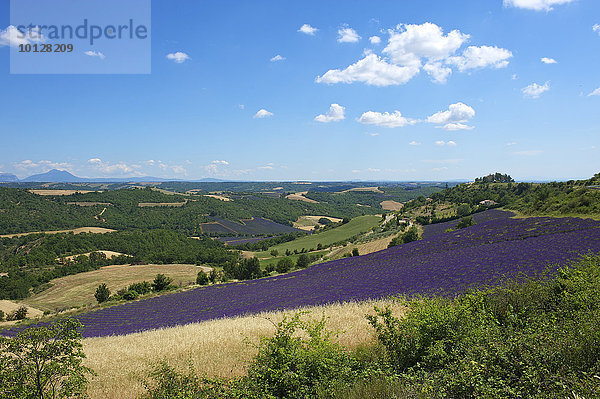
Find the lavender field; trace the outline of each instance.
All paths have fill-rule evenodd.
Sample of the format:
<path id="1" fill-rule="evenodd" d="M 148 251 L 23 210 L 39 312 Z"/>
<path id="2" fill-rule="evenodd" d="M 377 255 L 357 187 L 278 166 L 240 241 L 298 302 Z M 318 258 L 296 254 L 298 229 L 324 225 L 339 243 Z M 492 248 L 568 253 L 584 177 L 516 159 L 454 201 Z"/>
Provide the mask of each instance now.
<path id="1" fill-rule="evenodd" d="M 364 256 L 342 259 L 321 264 L 289 274 L 257 280 L 211 286 L 139 301 L 80 315 L 79 319 L 86 326 L 83 335 L 87 337 L 128 334 L 139 331 L 180 325 L 217 318 L 342 301 L 361 300 L 397 295 L 435 294 L 452 295 L 470 288 L 497 283 L 505 277 L 515 277 L 521 274 L 534 275 L 543 271 L 549 266 L 553 269 L 590 252 L 600 252 L 600 222 L 587 219 L 565 218 L 529 218 L 523 219 L 493 218 L 469 228 L 449 233 L 434 234 L 425 239 Z M 11 335 L 15 331 L 3 331 Z"/>

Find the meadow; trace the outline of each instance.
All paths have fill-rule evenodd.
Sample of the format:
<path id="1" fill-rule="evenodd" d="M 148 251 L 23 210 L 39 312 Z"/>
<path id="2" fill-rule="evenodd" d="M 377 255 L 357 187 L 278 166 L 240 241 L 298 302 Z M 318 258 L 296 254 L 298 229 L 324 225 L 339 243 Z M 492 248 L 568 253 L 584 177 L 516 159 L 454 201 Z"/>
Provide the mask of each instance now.
<path id="1" fill-rule="evenodd" d="M 122 265 L 106 266 L 94 271 L 80 273 L 52 280 L 51 287 L 22 301 L 27 305 L 40 309 L 54 312 L 77 307 L 91 306 L 97 304 L 94 294 L 99 283 L 105 283 L 113 293 L 121 289 L 126 288 L 131 284 L 146 281 L 152 282 L 155 276 L 160 273 L 167 275 L 173 279 L 174 286 L 187 286 L 195 283 L 197 273 L 201 270 L 208 271 L 209 269 L 194 265 L 174 264 L 172 265 Z"/>

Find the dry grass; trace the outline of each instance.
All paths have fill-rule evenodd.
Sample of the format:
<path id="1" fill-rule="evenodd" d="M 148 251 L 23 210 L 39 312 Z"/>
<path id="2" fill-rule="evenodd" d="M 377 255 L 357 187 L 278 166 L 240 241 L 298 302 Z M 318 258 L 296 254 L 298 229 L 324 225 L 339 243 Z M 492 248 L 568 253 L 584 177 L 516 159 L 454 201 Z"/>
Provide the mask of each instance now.
<path id="1" fill-rule="evenodd" d="M 6 238 L 19 237 L 28 235 L 33 234 L 52 234 L 67 233 L 71 232 L 75 234 L 86 233 L 91 233 L 102 234 L 111 232 L 115 232 L 116 230 L 98 227 L 82 227 L 80 228 L 73 229 L 54 231 L 50 231 L 32 232 L 13 234 L 0 235 L 1 238 Z"/>
<path id="2" fill-rule="evenodd" d="M 396 235 L 391 236 L 356 245 L 349 245 L 345 247 L 341 247 L 333 250 L 327 257 L 329 259 L 336 259 L 343 256 L 344 252 L 345 253 L 351 252 L 353 248 L 357 248 L 360 255 L 365 255 L 371 253 L 380 251 L 388 248 L 388 246 L 391 241 Z"/>
<path id="3" fill-rule="evenodd" d="M 246 339 L 253 343 L 257 343 L 260 336 L 272 336 L 275 330 L 273 324 L 281 320 L 284 312 L 273 312 L 253 316 L 216 320 L 167 329 L 157 330 L 123 336 L 84 339 L 83 345 L 87 357 L 85 364 L 93 369 L 98 375 L 91 378 L 88 393 L 91 399 L 127 399 L 137 397 L 143 390 L 141 380 L 154 363 L 164 361 L 177 368 L 185 370 L 190 362 L 200 374 L 211 377 L 237 377 L 245 374 L 245 366 L 256 353 L 256 349 L 246 343 Z M 311 311 L 311 317 L 319 318 L 323 313 L 328 317 L 327 329 L 343 332 L 337 340 L 343 345 L 350 348 L 374 341 L 373 331 L 365 319 L 365 314 L 374 314 L 373 307 L 390 305 L 396 315 L 402 314 L 405 310 L 400 304 L 392 301 L 368 301 L 370 302 L 336 304 L 305 309 Z"/>
<path id="4" fill-rule="evenodd" d="M 64 196 L 76 194 L 82 194 L 94 192 L 95 191 L 85 190 L 61 190 L 41 189 L 32 189 L 28 191 L 34 194 L 45 196 Z"/>
<path id="5" fill-rule="evenodd" d="M 103 250 L 94 251 L 94 252 L 99 253 L 103 253 L 107 258 L 108 259 L 122 255 L 125 255 L 122 253 L 117 252 L 113 251 Z M 78 256 L 88 256 L 93 252 L 86 252 L 88 253 L 79 254 L 75 255 L 67 256 L 63 258 L 59 258 L 59 259 L 72 260 Z"/>
<path id="6" fill-rule="evenodd" d="M 340 192 L 340 193 L 355 192 L 369 192 L 382 193 L 384 192 L 380 190 L 379 187 L 375 186 L 376 187 L 359 187 L 346 190 Z"/>
<path id="7" fill-rule="evenodd" d="M 216 199 L 227 202 L 229 201 L 233 201 L 232 199 L 221 195 L 208 194 L 203 196 L 208 197 Z"/>
<path id="8" fill-rule="evenodd" d="M 87 306 L 96 304 L 94 293 L 99 284 L 106 283 L 112 293 L 133 283 L 145 281 L 152 281 L 157 274 L 161 273 L 173 278 L 175 285 L 188 285 L 195 282 L 198 271 L 210 269 L 192 265 L 116 265 L 103 267 L 98 270 L 64 277 L 51 281 L 52 287 L 23 301 L 27 304 L 45 310 L 53 311 L 72 308 L 78 306 Z"/>
<path id="9" fill-rule="evenodd" d="M 138 203 L 138 207 L 182 207 L 188 202 L 186 201 L 178 203 Z"/>
<path id="10" fill-rule="evenodd" d="M 0 310 L 4 312 L 5 316 L 13 312 L 24 304 L 6 300 L 0 300 Z M 27 313 L 27 318 L 37 318 L 42 317 L 44 311 L 28 306 L 26 306 L 28 310 Z M 17 323 L 19 321 L 13 321 L 9 322 L 0 322 L 0 326 L 8 326 Z"/>
<path id="11" fill-rule="evenodd" d="M 389 200 L 385 201 L 382 201 L 380 204 L 382 208 L 382 209 L 387 210 L 394 211 L 398 211 L 402 209 L 404 205 L 404 204 L 395 201 Z"/>
<path id="12" fill-rule="evenodd" d="M 287 195 L 286 198 L 292 200 L 301 201 L 311 203 L 319 203 L 319 202 L 308 198 L 303 196 L 309 192 L 305 191 L 304 192 L 300 192 L 292 194 Z M 301 184 L 299 183 L 294 183 L 297 184 Z"/>
<path id="13" fill-rule="evenodd" d="M 292 225 L 296 228 L 308 231 L 312 230 L 316 226 L 321 226 L 318 219 L 324 218 L 329 219 L 331 222 L 336 223 L 342 221 L 342 219 L 332 217 L 324 216 L 300 216 L 299 219 Z"/>

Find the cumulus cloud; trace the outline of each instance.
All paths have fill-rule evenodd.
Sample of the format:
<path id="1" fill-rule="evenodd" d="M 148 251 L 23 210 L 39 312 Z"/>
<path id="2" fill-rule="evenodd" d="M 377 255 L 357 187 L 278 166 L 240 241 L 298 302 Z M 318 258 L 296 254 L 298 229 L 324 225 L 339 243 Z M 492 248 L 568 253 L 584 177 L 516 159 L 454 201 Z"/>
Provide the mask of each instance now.
<path id="1" fill-rule="evenodd" d="M 228 162 L 224 160 L 215 160 L 211 162 L 212 164 L 219 165 L 229 165 L 229 162 Z"/>
<path id="2" fill-rule="evenodd" d="M 354 29 L 351 28 L 347 26 L 346 27 L 340 28 L 338 31 L 338 37 L 337 41 L 340 43 L 354 43 L 358 42 L 361 38 Z"/>
<path id="3" fill-rule="evenodd" d="M 277 55 L 271 58 L 270 61 L 273 62 L 283 61 L 287 58 L 282 56 L 278 54 Z"/>
<path id="4" fill-rule="evenodd" d="M 120 175 L 131 174 L 139 176 L 143 174 L 138 170 L 142 167 L 140 165 L 130 164 L 123 162 L 112 163 L 103 161 L 98 158 L 92 158 L 87 161 L 92 167 L 94 169 L 105 174 L 112 175 L 116 174 Z"/>
<path id="5" fill-rule="evenodd" d="M 39 28 L 35 27 L 24 32 L 19 31 L 14 25 L 10 25 L 4 30 L 0 30 L 0 47 L 6 46 L 13 47 L 17 47 L 22 44 L 30 44 L 38 42 L 44 42 L 45 38 L 40 32 Z"/>
<path id="6" fill-rule="evenodd" d="M 506 67 L 509 63 L 509 59 L 513 57 L 513 53 L 508 50 L 492 46 L 469 46 L 463 53 L 461 56 L 450 57 L 448 60 L 449 63 L 456 66 L 460 72 L 464 72 L 473 69 L 479 69 L 488 67 L 497 69 Z"/>
<path id="7" fill-rule="evenodd" d="M 46 160 L 41 160 L 37 162 L 28 159 L 17 163 L 13 163 L 14 167 L 21 170 L 26 170 L 31 172 L 35 171 L 46 172 L 52 169 L 71 169 L 74 167 L 70 163 L 62 162 L 57 162 Z"/>
<path id="8" fill-rule="evenodd" d="M 421 143 L 416 141 L 413 141 L 409 142 L 409 145 L 413 146 L 417 146 L 421 145 Z"/>
<path id="9" fill-rule="evenodd" d="M 268 111 L 265 109 L 261 109 L 252 117 L 255 119 L 261 119 L 271 117 L 274 115 L 272 112 Z"/>
<path id="10" fill-rule="evenodd" d="M 589 94 L 587 95 L 590 96 L 600 96 L 600 88 L 598 88 L 596 89 Z"/>
<path id="11" fill-rule="evenodd" d="M 412 78 L 419 73 L 419 68 L 398 66 L 389 63 L 375 54 L 369 54 L 364 58 L 342 70 L 338 69 L 328 71 L 322 76 L 316 78 L 316 83 L 326 83 L 328 84 L 360 82 L 375 86 L 382 86 L 399 85 L 407 83 Z"/>
<path id="12" fill-rule="evenodd" d="M 493 46 L 470 46 L 460 53 L 460 48 L 469 40 L 470 36 L 457 30 L 453 30 L 446 34 L 441 27 L 433 23 L 427 22 L 420 25 L 409 24 L 399 25 L 394 29 L 388 31 L 389 39 L 380 56 L 371 51 L 367 52 L 362 59 L 344 69 L 332 69 L 316 79 L 317 82 L 331 84 L 360 82 L 370 85 L 378 86 L 401 85 L 406 83 L 414 77 L 423 69 L 432 79 L 436 83 L 444 84 L 452 73 L 453 66 L 461 72 L 484 68 L 502 68 L 507 66 L 513 55 L 509 50 Z M 378 43 L 382 40 L 377 35 L 370 38 L 371 43 Z"/>
<path id="13" fill-rule="evenodd" d="M 540 97 L 543 93 L 548 91 L 550 90 L 550 86 L 549 82 L 544 83 L 546 84 L 541 85 L 534 83 L 531 84 L 522 89 L 522 94 L 523 92 L 524 97 L 529 98 L 536 99 Z"/>
<path id="14" fill-rule="evenodd" d="M 370 36 L 369 39 L 370 43 L 374 45 L 377 44 L 381 43 L 381 38 L 378 36 Z"/>
<path id="15" fill-rule="evenodd" d="M 91 51 L 86 51 L 84 54 L 91 57 L 97 57 L 101 59 L 105 59 L 105 55 L 101 52 Z"/>
<path id="16" fill-rule="evenodd" d="M 174 53 L 171 53 L 166 56 L 167 59 L 172 60 L 176 63 L 180 64 L 183 63 L 188 60 L 192 58 L 187 54 L 182 52 L 178 52 Z"/>
<path id="17" fill-rule="evenodd" d="M 321 114 L 317 116 L 314 120 L 318 122 L 324 123 L 335 122 L 340 121 L 345 119 L 345 107 L 338 104 L 331 104 L 329 111 L 325 114 Z"/>
<path id="18" fill-rule="evenodd" d="M 382 127 L 391 128 L 404 127 L 402 126 L 412 125 L 416 123 L 416 121 L 402 116 L 401 111 L 395 111 L 392 113 L 387 112 L 383 113 L 371 111 L 369 111 L 362 114 L 358 121 L 363 124 L 374 125 Z"/>
<path id="19" fill-rule="evenodd" d="M 598 33 L 600 36 L 600 24 L 594 24 L 592 28 L 594 32 Z"/>
<path id="20" fill-rule="evenodd" d="M 319 29 L 315 28 L 308 24 L 303 24 L 297 31 L 308 35 L 312 35 L 314 36 Z"/>
<path id="21" fill-rule="evenodd" d="M 504 5 L 508 7 L 514 7 L 533 10 L 538 11 L 549 11 L 553 10 L 553 6 L 557 5 L 561 5 L 573 2 L 574 0 L 504 0 Z"/>
<path id="22" fill-rule="evenodd" d="M 435 144 L 437 146 L 445 146 L 454 147 L 458 145 L 453 141 L 447 141 L 449 142 L 441 141 L 436 141 Z"/>
<path id="23" fill-rule="evenodd" d="M 448 110 L 438 112 L 428 117 L 427 122 L 439 125 L 439 127 L 449 131 L 464 130 L 470 130 L 474 128 L 465 124 L 467 122 L 475 116 L 475 110 L 471 107 L 461 102 L 452 104 L 448 107 Z"/>
<path id="24" fill-rule="evenodd" d="M 557 62 L 556 60 L 552 58 L 542 57 L 541 60 L 544 64 L 556 64 Z"/>
<path id="25" fill-rule="evenodd" d="M 432 78 L 434 82 L 442 84 L 446 83 L 448 78 L 452 73 L 452 69 L 448 67 L 444 67 L 441 62 L 434 62 L 432 63 L 427 63 L 423 68 Z"/>

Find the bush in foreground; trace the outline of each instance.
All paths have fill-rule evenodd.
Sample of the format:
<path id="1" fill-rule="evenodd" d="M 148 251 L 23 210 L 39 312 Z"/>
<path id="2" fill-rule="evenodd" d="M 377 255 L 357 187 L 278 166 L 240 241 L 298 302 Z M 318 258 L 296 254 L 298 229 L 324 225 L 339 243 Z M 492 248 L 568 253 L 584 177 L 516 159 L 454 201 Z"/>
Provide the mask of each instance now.
<path id="1" fill-rule="evenodd" d="M 80 397 L 84 396 L 86 381 L 86 375 L 93 372 L 81 364 L 85 356 L 82 349 L 81 336 L 78 330 L 82 327 L 80 323 L 72 319 L 63 319 L 48 327 L 38 327 L 26 329 L 13 338 L 0 337 L 0 390 L 3 399 L 63 398 Z"/>

